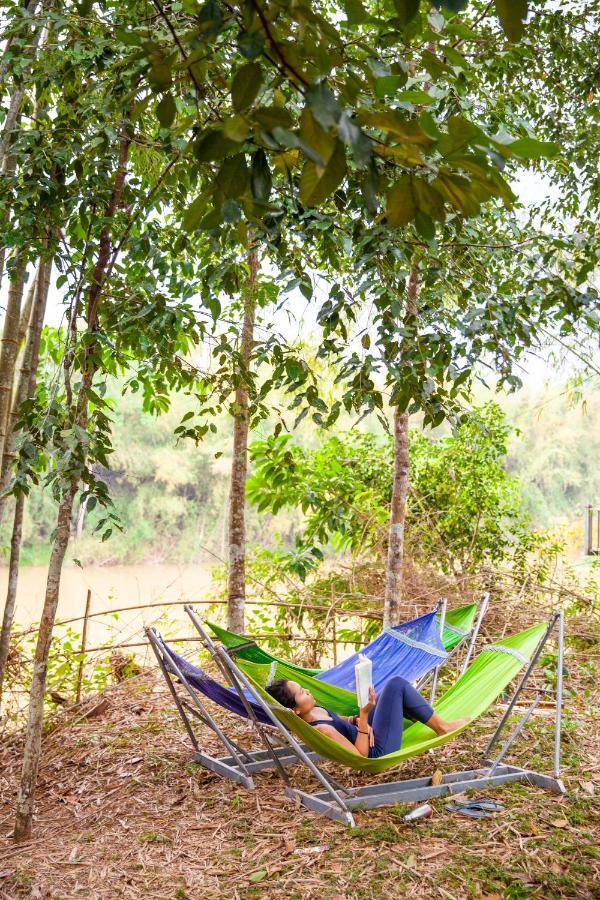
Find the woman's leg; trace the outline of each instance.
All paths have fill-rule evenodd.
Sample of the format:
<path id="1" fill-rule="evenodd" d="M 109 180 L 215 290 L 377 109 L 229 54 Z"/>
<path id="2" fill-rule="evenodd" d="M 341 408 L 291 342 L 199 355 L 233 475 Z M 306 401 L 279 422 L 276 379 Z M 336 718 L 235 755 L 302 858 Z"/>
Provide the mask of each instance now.
<path id="1" fill-rule="evenodd" d="M 370 752 L 372 756 L 381 756 L 395 751 L 401 748 L 404 721 L 405 717 L 426 723 L 435 715 L 433 709 L 408 681 L 400 677 L 393 677 L 386 683 L 378 698 L 376 706 L 370 719 L 375 737 L 375 745 Z"/>

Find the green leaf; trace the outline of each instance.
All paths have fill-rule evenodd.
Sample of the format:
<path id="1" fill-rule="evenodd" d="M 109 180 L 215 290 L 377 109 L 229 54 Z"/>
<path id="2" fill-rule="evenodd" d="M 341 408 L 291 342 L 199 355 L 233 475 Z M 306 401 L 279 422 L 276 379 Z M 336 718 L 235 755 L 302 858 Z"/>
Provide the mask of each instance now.
<path id="1" fill-rule="evenodd" d="M 420 210 L 418 210 L 415 217 L 415 225 L 418 232 L 427 242 L 435 238 L 435 226 L 430 216 Z"/>
<path id="2" fill-rule="evenodd" d="M 437 102 L 435 98 L 431 96 L 423 90 L 413 89 L 402 91 L 396 96 L 397 101 L 402 102 L 407 102 L 420 105 L 429 105 Z"/>
<path id="3" fill-rule="evenodd" d="M 497 14 L 503 29 L 510 41 L 518 42 L 522 36 L 525 25 L 525 19 L 527 18 L 528 6 L 527 0 L 495 0 L 495 5 Z"/>
<path id="4" fill-rule="evenodd" d="M 368 124 L 395 135 L 401 138 L 406 142 L 425 146 L 429 146 L 432 142 L 425 132 L 417 122 L 408 118 L 406 113 L 395 110 L 383 112 L 372 112 L 365 110 L 359 110 L 359 117 L 362 123 Z"/>
<path id="5" fill-rule="evenodd" d="M 261 881 L 266 878 L 268 873 L 266 869 L 259 869 L 259 872 L 254 872 L 248 876 L 251 881 Z"/>
<path id="6" fill-rule="evenodd" d="M 338 123 L 338 135 L 345 144 L 349 146 L 352 152 L 354 160 L 358 168 L 364 168 L 371 162 L 372 153 L 371 142 L 361 129 L 349 116 L 346 112 L 343 112 Z"/>
<path id="7" fill-rule="evenodd" d="M 244 154 L 238 154 L 225 160 L 222 164 L 216 176 L 216 182 L 219 188 L 227 198 L 239 198 L 246 190 L 249 183 L 249 173 Z"/>
<path id="8" fill-rule="evenodd" d="M 448 67 L 433 53 L 429 50 L 425 50 L 422 54 L 422 60 L 425 67 L 434 80 L 441 79 L 448 71 Z"/>
<path id="9" fill-rule="evenodd" d="M 223 14 L 221 10 L 220 5 L 216 0 L 208 0 L 201 9 L 198 18 L 200 25 L 200 29 L 205 37 L 212 37 L 219 33 L 223 22 Z"/>
<path id="10" fill-rule="evenodd" d="M 193 201 L 187 209 L 183 217 L 182 226 L 185 231 L 191 231 L 197 227 L 204 213 L 206 206 L 206 200 L 204 195 L 200 195 Z"/>
<path id="11" fill-rule="evenodd" d="M 240 115 L 236 115 L 222 122 L 222 130 L 224 135 L 228 138 L 237 143 L 242 143 L 246 140 L 249 130 L 249 125 L 246 119 Z"/>
<path id="12" fill-rule="evenodd" d="M 242 215 L 242 211 L 240 205 L 236 200 L 228 199 L 221 205 L 221 218 L 223 222 L 232 224 L 239 221 Z"/>
<path id="13" fill-rule="evenodd" d="M 300 137 L 304 143 L 310 147 L 319 157 L 323 162 L 323 167 L 327 162 L 332 154 L 334 146 L 334 139 L 320 127 L 309 109 L 306 106 L 301 113 L 300 122 Z"/>
<path id="14" fill-rule="evenodd" d="M 413 191 L 418 209 L 429 217 L 443 223 L 445 219 L 444 201 L 442 196 L 436 188 L 429 182 L 421 178 L 413 178 L 412 183 Z"/>
<path id="15" fill-rule="evenodd" d="M 168 128 L 172 125 L 176 115 L 176 105 L 173 97 L 170 93 L 166 93 L 156 107 L 156 115 L 162 127 Z"/>
<path id="16" fill-rule="evenodd" d="M 383 99 L 387 96 L 396 92 L 407 80 L 406 75 L 391 74 L 379 77 L 375 82 L 375 91 L 376 95 L 379 99 Z"/>
<path id="17" fill-rule="evenodd" d="M 408 25 L 419 11 L 420 0 L 394 0 L 394 4 L 398 18 L 402 26 Z"/>
<path id="18" fill-rule="evenodd" d="M 293 120 L 289 112 L 283 107 L 273 105 L 268 107 L 260 107 L 252 112 L 252 116 L 264 129 L 269 130 L 275 127 L 290 128 Z"/>
<path id="19" fill-rule="evenodd" d="M 465 178 L 444 171 L 434 180 L 433 185 L 452 205 L 466 216 L 470 217 L 478 214 L 480 209 L 480 202 L 477 198 L 471 182 Z"/>
<path id="20" fill-rule="evenodd" d="M 151 66 L 148 76 L 148 80 L 153 87 L 160 92 L 170 88 L 172 79 L 170 67 L 161 59 L 157 59 Z"/>
<path id="21" fill-rule="evenodd" d="M 272 188 L 272 178 L 265 153 L 261 148 L 252 155 L 251 176 L 251 188 L 254 199 L 258 202 L 267 202 Z"/>
<path id="22" fill-rule="evenodd" d="M 341 115 L 341 109 L 332 91 L 323 84 L 319 84 L 311 87 L 306 91 L 306 98 L 315 119 L 325 129 L 329 128 L 337 124 Z"/>
<path id="23" fill-rule="evenodd" d="M 434 0 L 434 4 L 438 9 L 442 6 L 449 9 L 454 12 L 458 12 L 466 6 L 469 0 Z"/>
<path id="24" fill-rule="evenodd" d="M 360 24 L 364 22 L 368 19 L 368 13 L 361 0 L 343 0 L 343 4 L 347 19 L 350 24 Z"/>
<path id="25" fill-rule="evenodd" d="M 209 231 L 218 227 L 222 223 L 221 209 L 213 209 L 200 221 L 199 228 L 202 230 Z"/>
<path id="26" fill-rule="evenodd" d="M 219 130 L 204 132 L 197 140 L 194 145 L 194 153 L 197 159 L 202 162 L 216 161 L 225 157 L 237 150 L 239 146 L 236 142 L 225 136 L 223 132 Z"/>
<path id="27" fill-rule="evenodd" d="M 336 140 L 333 152 L 324 169 L 309 160 L 305 165 L 302 171 L 300 181 L 300 201 L 307 206 L 319 206 L 333 193 L 342 182 L 346 173 L 346 161 L 344 148 L 342 143 Z"/>
<path id="28" fill-rule="evenodd" d="M 251 33 L 247 32 L 243 32 L 239 35 L 238 42 L 238 47 L 243 56 L 252 61 L 261 54 L 264 48 L 265 42 L 265 36 L 260 32 Z"/>
<path id="29" fill-rule="evenodd" d="M 387 194 L 386 216 L 389 224 L 396 227 L 404 226 L 413 220 L 417 212 L 417 205 L 412 186 L 412 181 L 410 176 L 403 176 L 391 187 Z"/>
<path id="30" fill-rule="evenodd" d="M 259 64 L 255 62 L 249 62 L 240 68 L 233 79 L 231 91 L 233 105 L 237 112 L 242 112 L 249 108 L 256 98 L 260 89 L 262 82 L 262 70 Z"/>
<path id="31" fill-rule="evenodd" d="M 559 151 L 558 145 L 553 142 L 545 141 L 541 141 L 528 137 L 523 137 L 507 145 L 510 150 L 515 155 L 520 158 L 529 159 L 538 159 L 542 158 L 551 159 L 555 157 Z"/>

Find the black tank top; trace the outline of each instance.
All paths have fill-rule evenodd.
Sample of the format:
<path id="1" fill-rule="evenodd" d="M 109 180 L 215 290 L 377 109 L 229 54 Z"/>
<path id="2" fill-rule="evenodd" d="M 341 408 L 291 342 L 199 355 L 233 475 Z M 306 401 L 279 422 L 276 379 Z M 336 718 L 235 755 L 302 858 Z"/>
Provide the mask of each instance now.
<path id="1" fill-rule="evenodd" d="M 320 725 L 321 724 L 328 725 L 333 727 L 353 744 L 355 743 L 358 732 L 358 728 L 332 711 L 326 711 L 331 718 L 332 719 L 321 719 L 308 722 L 312 726 Z"/>

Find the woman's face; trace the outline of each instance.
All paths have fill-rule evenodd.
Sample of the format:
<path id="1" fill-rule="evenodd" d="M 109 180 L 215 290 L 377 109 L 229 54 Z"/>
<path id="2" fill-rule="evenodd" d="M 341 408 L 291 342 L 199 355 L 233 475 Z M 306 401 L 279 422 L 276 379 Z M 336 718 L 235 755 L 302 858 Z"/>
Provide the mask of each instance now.
<path id="1" fill-rule="evenodd" d="M 316 702 L 312 694 L 307 690 L 294 681 L 288 681 L 287 685 L 294 698 L 295 705 L 294 710 L 298 715 L 303 716 L 316 706 Z"/>

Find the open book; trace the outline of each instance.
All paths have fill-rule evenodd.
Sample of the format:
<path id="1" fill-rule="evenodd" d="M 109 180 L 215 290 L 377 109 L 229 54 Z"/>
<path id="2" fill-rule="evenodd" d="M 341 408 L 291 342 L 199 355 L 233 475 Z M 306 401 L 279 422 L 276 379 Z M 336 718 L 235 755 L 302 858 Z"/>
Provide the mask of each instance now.
<path id="1" fill-rule="evenodd" d="M 373 685 L 372 676 L 372 661 L 362 654 L 359 654 L 359 660 L 355 667 L 356 689 L 358 708 L 363 708 L 369 701 L 369 688 Z"/>

